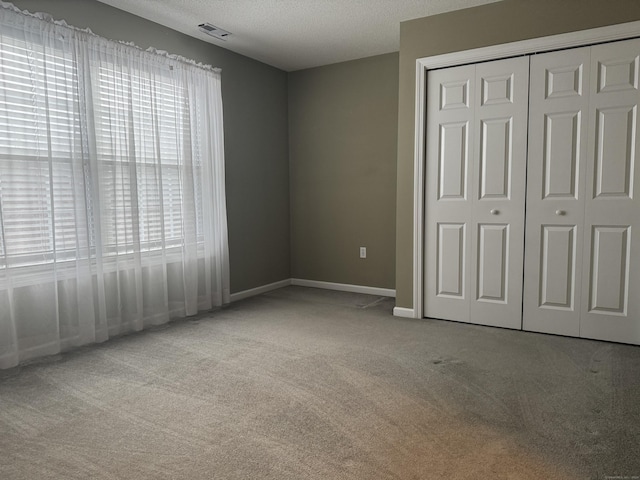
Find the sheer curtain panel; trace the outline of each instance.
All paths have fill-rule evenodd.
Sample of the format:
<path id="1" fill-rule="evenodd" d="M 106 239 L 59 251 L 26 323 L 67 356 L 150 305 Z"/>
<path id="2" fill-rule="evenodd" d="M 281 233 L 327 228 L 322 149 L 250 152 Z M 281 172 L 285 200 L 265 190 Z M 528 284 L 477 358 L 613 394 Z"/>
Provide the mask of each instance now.
<path id="1" fill-rule="evenodd" d="M 220 71 L 185 59 L 108 40 L 40 15 L 32 15 L 0 1 L 0 368 L 8 368 L 32 358 L 56 353 L 73 346 L 105 341 L 109 337 L 204 311 L 229 301 L 229 277 Z"/>

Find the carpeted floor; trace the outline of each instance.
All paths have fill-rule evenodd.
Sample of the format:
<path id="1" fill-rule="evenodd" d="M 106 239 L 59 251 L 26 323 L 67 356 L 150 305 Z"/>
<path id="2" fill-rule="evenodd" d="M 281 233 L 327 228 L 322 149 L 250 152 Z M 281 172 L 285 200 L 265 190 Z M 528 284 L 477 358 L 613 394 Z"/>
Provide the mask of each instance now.
<path id="1" fill-rule="evenodd" d="M 296 287 L 289 287 L 233 304 L 203 319 L 173 323 L 163 328 L 126 337 L 0 373 L 0 479 L 278 479 L 481 479 L 596 479 L 640 477 L 640 347 L 533 334 L 440 321 L 393 318 L 393 299 Z"/>

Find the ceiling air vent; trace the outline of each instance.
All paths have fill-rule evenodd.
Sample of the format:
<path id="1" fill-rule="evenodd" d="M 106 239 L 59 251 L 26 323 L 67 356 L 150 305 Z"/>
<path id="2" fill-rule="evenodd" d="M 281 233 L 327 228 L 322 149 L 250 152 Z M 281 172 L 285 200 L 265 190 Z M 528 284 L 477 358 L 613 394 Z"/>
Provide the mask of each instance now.
<path id="1" fill-rule="evenodd" d="M 222 40 L 226 40 L 231 34 L 231 33 L 213 25 L 209 23 L 204 23 L 199 25 L 198 24 L 199 29 L 203 32 L 218 39 Z"/>

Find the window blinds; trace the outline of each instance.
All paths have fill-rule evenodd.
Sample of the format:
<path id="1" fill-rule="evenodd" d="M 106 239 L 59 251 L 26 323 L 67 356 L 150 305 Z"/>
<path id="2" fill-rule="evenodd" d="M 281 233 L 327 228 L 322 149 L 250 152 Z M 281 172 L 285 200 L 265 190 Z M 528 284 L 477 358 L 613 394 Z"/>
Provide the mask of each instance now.
<path id="1" fill-rule="evenodd" d="M 196 221 L 193 225 L 185 221 L 183 207 L 185 189 L 194 189 L 192 178 L 200 178 L 200 159 L 196 158 L 193 166 L 197 171 L 185 176 L 181 170 L 185 168 L 183 156 L 191 152 L 191 130 L 189 106 L 186 102 L 184 87 L 172 76 L 173 70 L 142 71 L 130 69 L 125 76 L 110 68 L 100 68 L 96 89 L 98 101 L 95 106 L 97 155 L 100 162 L 103 193 L 103 231 L 107 248 L 113 251 L 121 251 L 137 241 L 143 250 L 152 250 L 161 246 L 180 246 L 187 229 L 195 230 L 202 241 L 202 221 Z M 201 204 L 200 189 L 196 189 L 195 204 Z M 128 208 L 137 203 L 138 209 Z"/>
<path id="2" fill-rule="evenodd" d="M 190 168 L 197 170 L 185 176 L 183 157 L 191 154 L 191 117 L 184 87 L 172 70 L 165 65 L 144 69 L 101 62 L 92 64 L 93 124 L 98 172 L 88 172 L 82 157 L 88 153 L 80 119 L 81 101 L 77 67 L 72 54 L 61 49 L 54 52 L 29 50 L 19 41 L 3 33 L 0 48 L 0 194 L 4 227 L 0 233 L 0 266 L 20 266 L 51 261 L 54 256 L 73 258 L 77 255 L 77 235 L 86 236 L 89 232 L 79 232 L 75 208 L 77 196 L 95 196 L 100 206 L 99 213 L 104 254 L 120 254 L 181 246 L 187 229 L 203 242 L 202 217 L 194 214 L 195 223 L 186 221 L 183 207 L 185 187 L 193 192 L 193 203 L 200 206 L 202 189 L 192 178 L 200 178 L 201 158 L 195 158 Z M 84 184 L 86 174 L 99 174 L 98 191 L 87 191 Z M 98 211 L 88 210 L 87 228 L 93 232 Z M 91 251 L 95 252 L 95 235 L 89 235 L 92 240 Z"/>
<path id="3" fill-rule="evenodd" d="M 51 261 L 55 251 L 58 255 L 74 257 L 77 244 L 77 235 L 87 233 L 76 230 L 74 197 L 83 185 L 83 177 L 76 178 L 73 166 L 74 156 L 82 152 L 79 113 L 79 103 L 76 67 L 72 54 L 61 49 L 50 51 L 27 49 L 24 43 L 3 32 L 0 44 L 0 192 L 2 223 L 0 234 L 0 267 L 11 265 L 16 266 Z"/>

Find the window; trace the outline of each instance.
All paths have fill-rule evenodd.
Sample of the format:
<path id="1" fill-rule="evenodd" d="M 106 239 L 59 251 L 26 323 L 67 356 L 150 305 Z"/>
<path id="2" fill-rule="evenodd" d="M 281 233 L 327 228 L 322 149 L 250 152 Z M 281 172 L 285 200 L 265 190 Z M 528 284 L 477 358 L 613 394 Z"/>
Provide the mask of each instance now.
<path id="1" fill-rule="evenodd" d="M 190 200 L 199 205 L 201 190 L 193 180 L 199 178 L 201 173 L 200 158 L 195 158 L 191 168 L 197 170 L 190 175 L 183 175 L 184 155 L 191 151 L 191 128 L 189 107 L 185 100 L 186 93 L 183 86 L 170 76 L 173 70 L 152 73 L 129 70 L 127 77 L 112 68 L 100 66 L 96 88 L 97 98 L 95 109 L 96 147 L 101 176 L 102 228 L 105 252 L 121 254 L 135 250 L 137 243 L 142 251 L 150 251 L 165 247 L 180 247 L 188 230 L 202 242 L 203 238 L 201 215 L 195 215 L 195 223 L 184 219 L 183 203 L 188 200 L 185 191 L 191 191 L 198 195 Z"/>
<path id="2" fill-rule="evenodd" d="M 73 54 L 60 49 L 29 49 L 26 43 L 4 34 L 0 43 L 0 195 L 2 222 L 0 233 L 0 268 L 26 266 L 76 258 L 78 254 L 94 255 L 99 243 L 105 256 L 181 247 L 186 235 L 196 236 L 200 244 L 204 241 L 202 216 L 201 159 L 195 155 L 191 143 L 191 114 L 184 85 L 173 69 L 163 64 L 144 71 L 101 59 L 90 63 L 93 95 L 91 133 L 83 131 L 81 89 L 78 83 L 79 72 Z M 183 206 L 188 201 L 196 207 L 195 214 L 189 215 Z M 94 152 L 86 137 L 95 137 Z M 184 156 L 193 156 L 191 163 L 186 165 Z M 85 157 L 95 154 L 94 164 Z M 78 211 L 78 201 L 87 206 Z M 88 250 L 78 247 L 88 241 Z"/>
<path id="3" fill-rule="evenodd" d="M 0 199 L 2 227 L 0 231 L 0 269 L 8 264 L 18 266 L 51 261 L 55 251 L 59 259 L 76 256 L 78 229 L 75 220 L 74 196 L 77 190 L 75 182 L 84 180 L 74 170 L 74 156 L 82 151 L 76 66 L 72 56 L 59 50 L 50 51 L 27 49 L 25 43 L 4 34 L 0 43 Z"/>

